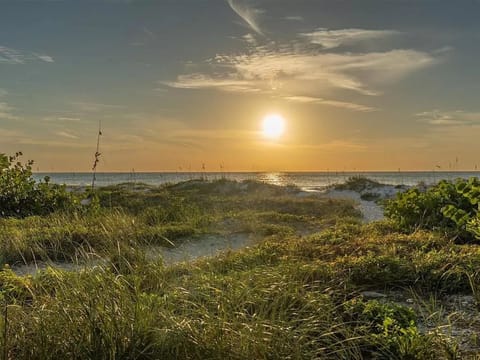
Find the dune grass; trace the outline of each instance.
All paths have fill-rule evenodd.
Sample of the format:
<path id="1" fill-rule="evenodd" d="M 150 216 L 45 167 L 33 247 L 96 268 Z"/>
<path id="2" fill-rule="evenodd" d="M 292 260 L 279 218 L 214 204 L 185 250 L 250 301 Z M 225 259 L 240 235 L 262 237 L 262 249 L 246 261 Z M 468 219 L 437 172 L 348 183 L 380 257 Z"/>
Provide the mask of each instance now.
<path id="1" fill-rule="evenodd" d="M 104 257 L 116 252 L 118 247 L 137 247 L 152 245 L 171 247 L 179 244 L 186 238 L 208 233 L 243 232 L 264 236 L 279 233 L 294 233 L 299 229 L 308 229 L 312 231 L 335 221 L 340 216 L 358 216 L 358 212 L 348 203 L 311 197 L 297 198 L 285 189 L 264 184 L 249 183 L 241 184 L 233 182 L 218 181 L 211 183 L 207 182 L 178 184 L 159 187 L 142 187 L 142 191 L 133 191 L 121 186 L 113 186 L 98 190 L 99 207 L 82 211 L 57 212 L 44 216 L 33 216 L 22 219 L 10 218 L 0 218 L 0 263 L 11 265 L 39 261 L 75 261 L 87 255 Z M 254 188 L 247 192 L 248 186 Z M 231 193 L 225 193 L 225 187 Z"/>
<path id="2" fill-rule="evenodd" d="M 17 236 L 14 245 L 2 248 L 2 254 L 16 254 L 20 245 L 25 244 L 23 257 L 30 251 L 42 252 L 57 247 L 72 255 L 80 246 L 103 254 L 109 259 L 104 264 L 79 271 L 63 271 L 51 268 L 31 276 L 17 276 L 7 266 L 0 274 L 2 314 L 0 321 L 0 340 L 3 358 L 12 359 L 308 359 L 453 359 L 468 355 L 466 350 L 460 350 L 456 340 L 439 329 L 425 331 L 424 313 L 390 298 L 371 299 L 364 295 L 364 291 L 415 293 L 420 299 L 451 294 L 470 294 L 478 288 L 479 247 L 456 244 L 440 234 L 424 231 L 408 234 L 398 233 L 395 227 L 387 222 L 362 225 L 352 204 L 344 201 L 297 197 L 293 191 L 268 186 L 220 183 L 191 183 L 168 186 L 133 194 L 121 188 L 104 189 L 100 197 L 103 209 L 95 214 L 54 214 L 47 217 L 1 221 L 10 235 L 3 238 L 2 243 Z M 140 242 L 152 240 L 144 233 L 170 226 L 188 226 L 199 232 L 252 232 L 260 239 L 255 246 L 192 262 L 163 266 L 161 259 L 148 262 Z"/>

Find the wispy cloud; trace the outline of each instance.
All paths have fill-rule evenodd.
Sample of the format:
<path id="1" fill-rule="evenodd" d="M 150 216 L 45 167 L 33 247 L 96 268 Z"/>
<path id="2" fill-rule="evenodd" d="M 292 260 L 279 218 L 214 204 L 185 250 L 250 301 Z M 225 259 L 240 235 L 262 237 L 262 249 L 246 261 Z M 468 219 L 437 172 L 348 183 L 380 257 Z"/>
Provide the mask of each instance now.
<path id="1" fill-rule="evenodd" d="M 449 111 L 433 110 L 422 112 L 416 114 L 416 116 L 420 121 L 431 125 L 438 126 L 463 126 L 480 125 L 480 112 L 470 112 L 461 110 Z"/>
<path id="2" fill-rule="evenodd" d="M 374 87 L 397 81 L 414 72 L 437 63 L 438 59 L 428 53 L 411 49 L 364 53 L 320 53 L 298 44 L 283 44 L 279 46 L 272 45 L 258 46 L 251 51 L 241 54 L 227 54 L 219 55 L 206 63 L 211 67 L 208 73 L 193 73 L 179 75 L 175 81 L 162 82 L 170 87 L 188 89 L 198 89 L 207 88 L 225 91 L 248 92 L 257 92 L 277 96 L 289 96 L 303 101 L 323 103 L 313 98 L 323 98 L 324 94 L 336 90 L 347 90 L 369 96 L 379 95 L 380 91 Z M 356 107 L 356 110 L 366 111 L 368 107 Z M 311 98 L 301 98 L 305 94 L 310 94 Z"/>
<path id="3" fill-rule="evenodd" d="M 37 58 L 45 62 L 52 63 L 54 62 L 54 60 L 51 56 L 47 55 L 38 54 L 34 54 Z"/>
<path id="4" fill-rule="evenodd" d="M 300 35 L 306 38 L 312 43 L 320 45 L 325 49 L 330 49 L 345 45 L 351 45 L 360 42 L 370 40 L 376 40 L 389 37 L 400 34 L 400 32 L 391 30 L 373 30 L 353 28 L 347 29 L 330 30 L 323 27 L 312 32 L 307 33 L 303 33 Z"/>
<path id="5" fill-rule="evenodd" d="M 55 135 L 62 137 L 68 138 L 71 139 L 78 139 L 78 136 L 69 131 L 58 131 L 54 133 L 56 134 Z"/>
<path id="6" fill-rule="evenodd" d="M 439 63 L 444 57 L 443 51 L 439 52 L 396 48 L 384 49 L 384 44 L 377 46 L 377 40 L 402 35 L 399 31 L 384 29 L 373 30 L 354 28 L 331 30 L 321 28 L 313 31 L 296 34 L 296 39 L 288 42 L 275 42 L 262 37 L 254 37 L 255 33 L 249 33 L 242 38 L 246 43 L 246 49 L 242 52 L 218 54 L 200 64 L 189 63 L 185 73 L 179 75 L 173 81 L 162 81 L 161 84 L 180 89 L 211 89 L 222 91 L 245 93 L 256 93 L 297 102 L 338 107 L 355 111 L 367 112 L 378 110 L 373 107 L 344 100 L 349 92 L 369 96 L 380 96 L 388 85 L 400 81 L 411 74 Z M 257 33 L 261 33 L 255 15 L 259 13 L 238 0 L 228 0 L 230 5 Z M 369 46 L 369 52 L 361 51 L 357 45 L 368 40 L 375 40 Z M 382 50 L 372 50 L 378 48 Z"/>
<path id="7" fill-rule="evenodd" d="M 77 122 L 81 121 L 81 119 L 80 117 L 62 116 L 47 116 L 42 119 L 43 121 L 54 122 Z"/>
<path id="8" fill-rule="evenodd" d="M 156 38 L 156 34 L 152 31 L 146 26 L 144 26 L 139 30 L 141 31 L 137 31 L 135 35 L 133 40 L 129 43 L 129 45 L 134 46 L 144 46 L 148 43 Z"/>
<path id="9" fill-rule="evenodd" d="M 0 46 L 0 63 L 13 64 L 24 64 L 31 61 L 42 61 L 44 62 L 53 63 L 54 61 L 53 57 L 45 54 L 40 54 L 32 52 L 24 51 L 11 48 L 3 46 Z"/>
<path id="10" fill-rule="evenodd" d="M 249 33 L 243 36 L 242 37 L 243 40 L 249 44 L 252 45 L 256 46 L 258 43 L 254 35 Z"/>
<path id="11" fill-rule="evenodd" d="M 18 116 L 14 115 L 13 112 L 14 108 L 9 105 L 8 103 L 4 102 L 0 102 L 0 120 L 17 120 L 18 118 Z"/>
<path id="12" fill-rule="evenodd" d="M 89 112 L 99 112 L 111 110 L 117 110 L 125 107 L 121 105 L 109 104 L 108 104 L 93 102 L 75 101 L 71 103 L 74 107 L 80 111 Z"/>
<path id="13" fill-rule="evenodd" d="M 189 74 L 179 75 L 176 81 L 170 82 L 160 82 L 163 84 L 171 87 L 183 89 L 206 89 L 204 88 L 216 89 L 224 91 L 239 92 L 257 92 L 261 90 L 255 87 L 251 81 L 247 80 L 243 80 L 239 78 L 234 74 L 229 75 L 225 77 L 213 77 L 205 74 L 197 73 Z"/>
<path id="14" fill-rule="evenodd" d="M 342 108 L 350 110 L 364 112 L 368 112 L 377 111 L 378 109 L 364 105 L 354 103 L 335 100 L 330 100 L 321 98 L 306 96 L 285 96 L 284 99 L 290 101 L 302 103 L 326 105 L 329 106 Z"/>
<path id="15" fill-rule="evenodd" d="M 297 16 L 294 15 L 290 16 L 285 16 L 284 19 L 290 21 L 296 21 L 300 22 L 304 21 L 304 18 L 301 16 L 295 15 Z"/>
<path id="16" fill-rule="evenodd" d="M 258 34 L 263 35 L 262 29 L 260 27 L 258 23 L 258 17 L 263 11 L 254 7 L 246 2 L 245 0 L 227 0 L 229 5 L 234 12 L 252 29 Z"/>

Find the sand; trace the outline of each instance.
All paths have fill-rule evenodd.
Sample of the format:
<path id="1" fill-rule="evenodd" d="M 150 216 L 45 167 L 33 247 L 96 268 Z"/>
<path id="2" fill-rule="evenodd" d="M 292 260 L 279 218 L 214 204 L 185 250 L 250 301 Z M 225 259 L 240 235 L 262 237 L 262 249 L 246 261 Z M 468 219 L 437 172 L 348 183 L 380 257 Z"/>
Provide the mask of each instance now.
<path id="1" fill-rule="evenodd" d="M 320 193 L 320 196 L 329 198 L 340 199 L 349 199 L 354 201 L 358 210 L 362 213 L 364 222 L 367 223 L 384 219 L 384 215 L 383 208 L 375 201 L 364 200 L 361 198 L 362 194 L 356 191 L 350 190 L 342 190 L 328 189 Z M 372 189 L 368 189 L 364 191 L 364 193 L 377 194 L 379 200 L 391 198 L 395 196 L 399 192 L 405 190 L 391 185 L 385 185 Z"/>
<path id="2" fill-rule="evenodd" d="M 160 257 L 162 258 L 165 265 L 168 265 L 180 262 L 187 262 L 200 258 L 213 256 L 225 251 L 232 251 L 244 248 L 254 243 L 253 237 L 245 233 L 234 233 L 232 234 L 222 235 L 212 234 L 204 235 L 194 239 L 190 239 L 183 242 L 175 248 L 155 247 L 148 249 L 147 254 L 147 258 L 153 260 Z"/>

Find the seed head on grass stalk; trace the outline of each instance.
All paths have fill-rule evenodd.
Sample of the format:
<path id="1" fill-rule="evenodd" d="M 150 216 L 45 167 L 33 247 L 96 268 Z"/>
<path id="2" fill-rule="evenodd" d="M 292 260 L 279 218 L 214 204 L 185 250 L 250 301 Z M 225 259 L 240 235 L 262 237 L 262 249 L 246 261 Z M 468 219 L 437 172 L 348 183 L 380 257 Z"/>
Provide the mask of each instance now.
<path id="1" fill-rule="evenodd" d="M 92 167 L 93 174 L 92 181 L 92 191 L 94 188 L 96 179 L 96 175 L 97 165 L 100 160 L 99 159 L 101 155 L 100 151 L 99 153 L 100 147 L 99 149 L 100 141 L 100 137 L 102 136 L 101 125 L 101 121 L 99 121 L 99 127 L 98 131 L 97 140 L 96 151 L 94 156 L 95 158 L 94 163 Z"/>

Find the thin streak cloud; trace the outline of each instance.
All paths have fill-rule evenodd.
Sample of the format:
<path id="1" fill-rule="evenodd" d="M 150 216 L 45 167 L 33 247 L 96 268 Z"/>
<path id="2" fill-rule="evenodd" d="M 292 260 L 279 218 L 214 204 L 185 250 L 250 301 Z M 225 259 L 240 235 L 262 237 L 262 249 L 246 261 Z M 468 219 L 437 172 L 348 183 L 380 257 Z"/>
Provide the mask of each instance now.
<path id="1" fill-rule="evenodd" d="M 392 30 L 373 30 L 353 28 L 345 29 L 332 30 L 321 28 L 312 32 L 306 33 L 302 33 L 301 35 L 309 40 L 313 44 L 321 45 L 325 49 L 332 49 L 344 45 L 350 45 L 369 40 L 377 40 L 401 34 L 400 32 Z"/>
<path id="2" fill-rule="evenodd" d="M 371 112 L 379 110 L 369 106 L 354 103 L 335 100 L 332 100 L 314 97 L 306 96 L 287 96 L 283 99 L 290 101 L 307 104 L 316 104 L 342 108 L 354 111 L 365 112 Z"/>
<path id="3" fill-rule="evenodd" d="M 24 51 L 11 48 L 4 46 L 0 46 L 0 63 L 9 64 L 24 64 L 28 62 L 35 61 L 41 61 L 49 63 L 53 63 L 54 61 L 53 57 L 45 54 L 40 54 L 32 52 Z"/>
<path id="4" fill-rule="evenodd" d="M 78 139 L 78 136 L 70 132 L 66 131 L 59 131 L 55 133 L 58 136 L 67 138 L 72 139 Z"/>
<path id="5" fill-rule="evenodd" d="M 263 35 L 263 32 L 258 23 L 258 17 L 263 11 L 250 6 L 244 1 L 240 0 L 228 0 L 228 3 L 232 10 L 253 30 L 258 34 Z"/>
<path id="6" fill-rule="evenodd" d="M 419 121 L 436 127 L 445 126 L 465 126 L 480 125 L 480 112 L 472 112 L 461 110 L 448 111 L 435 110 L 431 110 L 415 114 Z"/>

